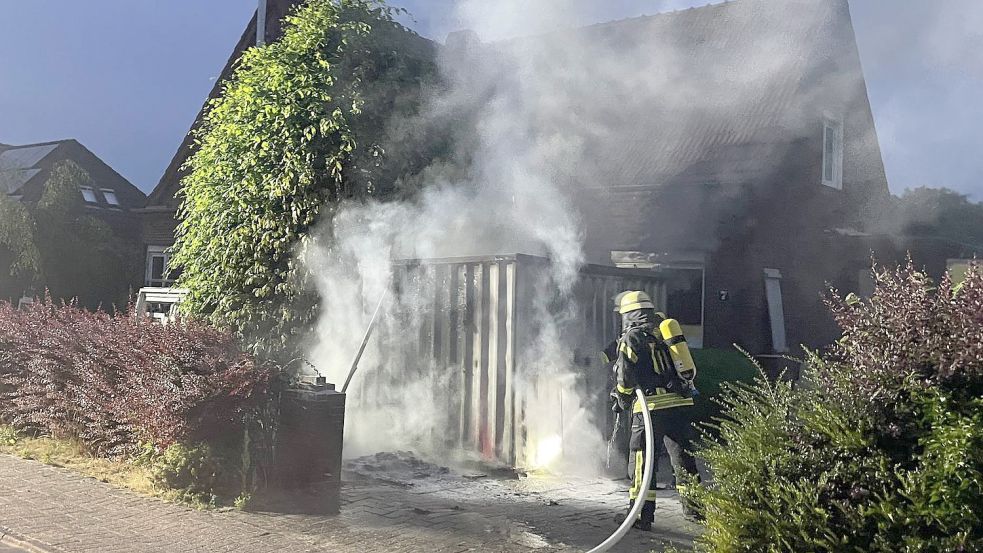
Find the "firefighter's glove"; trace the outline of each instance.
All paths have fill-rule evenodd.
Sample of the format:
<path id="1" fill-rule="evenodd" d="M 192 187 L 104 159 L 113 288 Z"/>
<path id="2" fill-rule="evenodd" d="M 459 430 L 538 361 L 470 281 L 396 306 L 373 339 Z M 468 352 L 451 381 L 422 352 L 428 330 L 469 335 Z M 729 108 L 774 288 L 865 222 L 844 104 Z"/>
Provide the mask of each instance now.
<path id="1" fill-rule="evenodd" d="M 633 396 L 620 393 L 617 388 L 611 390 L 610 395 L 612 402 L 612 410 L 616 413 L 621 413 L 630 410 L 632 400 Z"/>

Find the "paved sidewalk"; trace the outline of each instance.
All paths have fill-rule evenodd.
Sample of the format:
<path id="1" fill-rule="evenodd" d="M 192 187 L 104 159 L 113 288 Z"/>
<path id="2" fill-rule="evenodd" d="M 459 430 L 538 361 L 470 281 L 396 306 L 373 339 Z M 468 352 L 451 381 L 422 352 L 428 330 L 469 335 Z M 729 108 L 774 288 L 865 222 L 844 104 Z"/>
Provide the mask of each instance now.
<path id="1" fill-rule="evenodd" d="M 614 515 L 624 507 L 625 486 L 605 480 L 562 481 L 541 479 L 499 480 L 485 478 L 470 480 L 456 475 L 419 482 L 361 478 L 344 483 L 342 515 L 332 517 L 227 511 L 200 511 L 137 495 L 61 469 L 0 454 L 0 529 L 45 545 L 52 552 L 243 552 L 340 552 L 385 551 L 389 553 L 483 551 L 495 552 L 578 551 L 592 548 L 615 529 Z M 686 548 L 698 528 L 685 521 L 676 495 L 667 491 L 658 504 L 655 533 L 632 532 L 614 551 L 633 552 L 660 551 L 667 540 Z"/>

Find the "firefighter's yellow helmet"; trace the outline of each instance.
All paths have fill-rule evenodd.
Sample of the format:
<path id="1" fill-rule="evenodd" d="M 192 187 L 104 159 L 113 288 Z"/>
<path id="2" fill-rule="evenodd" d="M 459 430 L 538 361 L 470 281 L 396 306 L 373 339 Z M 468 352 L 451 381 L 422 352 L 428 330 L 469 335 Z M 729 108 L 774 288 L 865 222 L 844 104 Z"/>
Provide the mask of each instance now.
<path id="1" fill-rule="evenodd" d="M 618 313 L 623 314 L 642 309 L 656 309 L 647 293 L 643 291 L 629 291 L 620 295 L 618 307 Z"/>

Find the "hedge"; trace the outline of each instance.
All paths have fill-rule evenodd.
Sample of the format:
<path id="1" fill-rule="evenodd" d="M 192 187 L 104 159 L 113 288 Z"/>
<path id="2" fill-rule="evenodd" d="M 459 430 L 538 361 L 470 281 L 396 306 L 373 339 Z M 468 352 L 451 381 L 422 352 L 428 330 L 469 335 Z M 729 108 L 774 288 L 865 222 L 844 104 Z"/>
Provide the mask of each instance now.
<path id="1" fill-rule="evenodd" d="M 275 367 L 259 364 L 240 350 L 234 338 L 228 333 L 191 320 L 165 326 L 127 313 L 92 312 L 46 299 L 22 311 L 0 302 L 0 421 L 22 432 L 77 439 L 96 455 L 115 457 L 143 453 L 148 444 L 161 451 L 174 444 L 222 441 L 241 436 L 248 419 L 266 404 L 278 373 Z"/>
<path id="2" fill-rule="evenodd" d="M 983 268 L 974 264 L 961 285 L 955 286 L 948 278 L 935 282 L 910 264 L 896 269 L 875 271 L 875 292 L 868 299 L 831 293 L 828 303 L 842 331 L 842 337 L 826 351 L 810 354 L 801 385 L 763 380 L 725 387 L 723 416 L 714 433 L 707 433 L 700 454 L 715 477 L 711 487 L 684 485 L 684 495 L 698 504 L 705 518 L 705 531 L 698 540 L 698 550 L 713 553 L 798 551 L 930 552 L 983 551 L 983 422 Z"/>

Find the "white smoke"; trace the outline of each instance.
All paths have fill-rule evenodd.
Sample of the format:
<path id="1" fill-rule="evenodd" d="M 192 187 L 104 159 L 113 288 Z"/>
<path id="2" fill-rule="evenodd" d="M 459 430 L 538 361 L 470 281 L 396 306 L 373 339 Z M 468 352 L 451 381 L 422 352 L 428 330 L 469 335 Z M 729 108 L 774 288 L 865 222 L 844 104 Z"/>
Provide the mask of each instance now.
<path id="1" fill-rule="evenodd" d="M 304 259 L 316 277 L 323 306 L 311 359 L 333 382 L 342 383 L 377 301 L 388 298 L 377 340 L 372 340 L 350 391 L 346 432 L 346 452 L 350 455 L 397 449 L 410 449 L 446 458 L 448 437 L 455 434 L 460 423 L 450 404 L 460 392 L 453 375 L 415 351 L 432 307 L 432 294 L 411 292 L 441 285 L 433 282 L 407 287 L 395 279 L 394 260 L 524 253 L 549 257 L 549 271 L 531 287 L 543 292 L 530 301 L 535 331 L 524 339 L 515 377 L 529 447 L 519 465 L 591 470 L 601 467 L 604 438 L 581 390 L 573 357 L 576 338 L 565 331 L 577 312 L 571 300 L 588 241 L 580 215 L 593 206 L 585 190 L 599 185 L 656 184 L 612 181 L 610 159 L 637 137 L 651 145 L 659 142 L 636 134 L 654 129 L 670 143 L 704 122 L 724 127 L 750 105 L 772 109 L 772 91 L 799 88 L 784 81 L 809 52 L 795 42 L 811 22 L 797 21 L 789 33 L 721 46 L 722 60 L 701 59 L 697 66 L 687 52 L 678 50 L 680 30 L 662 29 L 666 36 L 651 36 L 631 22 L 625 31 L 593 28 L 570 31 L 594 7 L 592 2 L 550 0 L 538 2 L 466 0 L 458 4 L 460 19 L 480 37 L 537 35 L 500 42 L 476 44 L 466 36 L 451 37 L 441 56 L 442 71 L 451 87 L 429 101 L 428 116 L 437 121 L 465 112 L 476 119 L 476 134 L 458 145 L 470 161 L 466 171 L 445 171 L 437 165 L 422 173 L 423 193 L 408 202 L 343 204 L 321 238 Z M 755 129 L 721 127 L 718 134 L 749 142 Z M 689 220 L 692 215 L 659 208 L 660 221 Z M 769 128 L 793 127 L 799 123 L 770 119 Z M 733 17 L 756 18 L 761 12 L 747 11 Z M 636 161 L 643 164 L 650 152 L 643 152 Z M 748 22 L 728 21 L 738 29 Z M 653 120 L 632 120 L 641 113 Z M 717 229 L 708 224 L 710 241 Z M 639 231 L 650 221 L 639 220 Z"/>
<path id="2" fill-rule="evenodd" d="M 474 58 L 446 55 L 441 62 L 452 87 L 430 102 L 431 117 L 437 118 L 462 107 L 477 114 L 477 143 L 467 181 L 453 182 L 434 168 L 424 180 L 424 191 L 413 201 L 343 205 L 332 220 L 330 229 L 305 258 L 316 277 L 323 303 L 312 360 L 332 381 L 342 383 L 377 300 L 387 297 L 378 339 L 371 341 L 350 391 L 345 448 L 349 455 L 396 449 L 411 449 L 425 454 L 446 456 L 444 437 L 454 435 L 459 424 L 449 406 L 454 396 L 461 394 L 441 367 L 427 364 L 425 355 L 412 356 L 419 330 L 428 318 L 427 285 L 419 293 L 392 290 L 395 260 L 524 253 L 548 257 L 550 270 L 534 288 L 549 286 L 561 296 L 570 296 L 583 260 L 582 237 L 575 209 L 555 182 L 555 167 L 567 165 L 579 154 L 579 142 L 560 125 L 553 133 L 543 133 L 536 122 L 549 112 L 558 86 L 557 75 L 492 84 L 504 67 L 529 75 L 522 59 L 496 58 L 484 66 L 470 66 Z M 559 449 L 581 451 L 599 465 L 603 440 L 573 385 L 568 387 L 573 363 L 573 345 L 560 339 L 560 328 L 573 312 L 550 309 L 550 296 L 533 298 L 531 312 L 537 328 L 535 335 L 524 337 L 515 386 L 525 404 L 526 430 L 532 450 L 519 464 L 556 465 Z M 471 12 L 477 2 L 464 4 L 461 12 L 480 21 L 484 16 Z M 552 406 L 562 400 L 565 423 Z M 474 105 L 476 93 L 488 98 L 483 106 Z M 498 23 L 514 26 L 515 20 Z"/>

